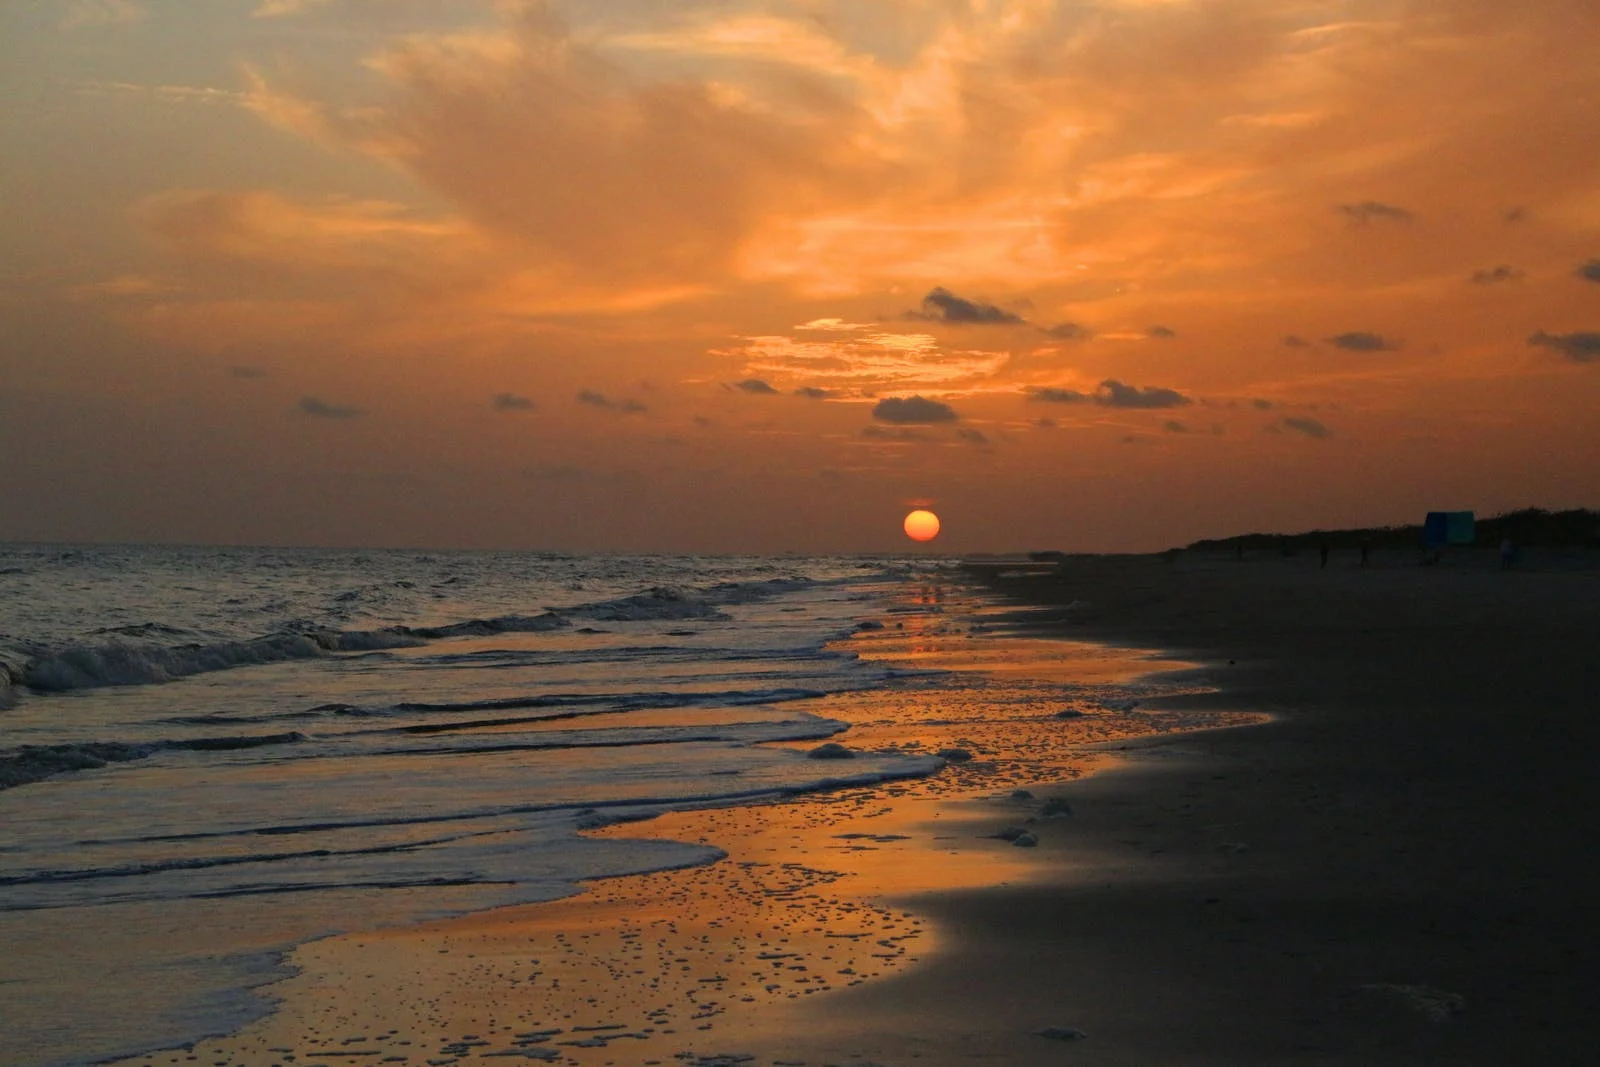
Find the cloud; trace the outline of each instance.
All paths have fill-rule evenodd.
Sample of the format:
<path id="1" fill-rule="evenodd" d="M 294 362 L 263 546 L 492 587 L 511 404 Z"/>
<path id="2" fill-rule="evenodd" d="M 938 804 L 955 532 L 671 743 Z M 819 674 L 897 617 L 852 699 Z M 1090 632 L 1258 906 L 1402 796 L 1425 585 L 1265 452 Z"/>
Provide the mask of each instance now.
<path id="1" fill-rule="evenodd" d="M 298 404 L 298 409 L 306 415 L 319 418 L 336 419 L 351 419 L 359 416 L 364 413 L 355 407 L 329 403 L 314 397 L 308 397 L 301 398 Z"/>
<path id="2" fill-rule="evenodd" d="M 1362 352 L 1393 351 L 1400 345 L 1378 334 L 1364 331 L 1353 331 L 1339 334 L 1325 339 L 1332 345 L 1345 351 Z"/>
<path id="3" fill-rule="evenodd" d="M 479 4 L 499 10 L 499 21 L 463 31 L 400 35 L 365 63 L 387 86 L 387 99 L 351 126 L 346 139 L 403 167 L 435 194 L 457 204 L 483 227 L 518 243 L 532 266 L 586 283 L 626 287 L 667 281 L 691 285 L 744 274 L 783 273 L 787 268 L 766 261 L 793 254 L 793 235 L 778 234 L 770 257 L 750 242 L 788 217 L 777 205 L 829 203 L 839 187 L 863 181 L 874 168 L 864 165 L 851 130 L 864 118 L 843 96 L 832 76 L 736 51 L 721 58 L 715 72 L 682 73 L 667 48 L 643 48 L 640 37 L 573 32 L 552 2 Z"/>
<path id="4" fill-rule="evenodd" d="M 1194 401 L 1174 389 L 1152 386 L 1141 388 L 1113 379 L 1103 380 L 1093 394 L 1060 387 L 1034 387 L 1027 392 L 1027 401 L 1060 404 L 1093 403 L 1100 406 L 1127 409 L 1157 409 L 1187 406 Z"/>
<path id="5" fill-rule="evenodd" d="M 1046 328 L 1042 328 L 1044 333 L 1054 338 L 1066 340 L 1085 340 L 1094 336 L 1094 331 L 1090 328 L 1075 322 L 1065 322 Z"/>
<path id="6" fill-rule="evenodd" d="M 795 395 L 811 399 L 827 399 L 832 395 L 829 390 L 817 387 L 802 387 L 794 390 Z"/>
<path id="7" fill-rule="evenodd" d="M 709 57 L 753 60 L 764 63 L 781 64 L 848 77 L 870 62 L 864 57 L 851 54 L 846 45 L 817 24 L 771 14 L 734 12 L 721 15 L 679 18 L 667 29 L 620 34 L 607 41 L 611 46 L 649 52 L 674 53 L 703 60 Z"/>
<path id="8" fill-rule="evenodd" d="M 961 427 L 956 430 L 956 435 L 961 439 L 979 445 L 985 445 L 989 443 L 989 438 L 981 431 L 975 428 L 965 427 Z"/>
<path id="9" fill-rule="evenodd" d="M 229 368 L 229 374 L 234 378 L 244 380 L 260 379 L 266 376 L 267 372 L 262 368 L 246 365 L 237 365 Z"/>
<path id="10" fill-rule="evenodd" d="M 250 271 L 256 284 L 263 273 L 297 284 L 336 275 L 344 284 L 365 283 L 400 289 L 413 298 L 418 286 L 463 285 L 480 276 L 490 252 L 485 239 L 459 218 L 427 217 L 401 203 L 330 196 L 313 202 L 295 201 L 271 191 L 241 192 L 178 190 L 151 197 L 136 208 L 135 215 L 168 252 L 209 278 L 230 272 Z"/>
<path id="11" fill-rule="evenodd" d="M 1297 335 L 1291 334 L 1283 337 L 1281 343 L 1284 347 L 1299 348 L 1311 347 L 1311 342 Z"/>
<path id="12" fill-rule="evenodd" d="M 1187 425 L 1177 420 L 1168 420 L 1163 423 L 1163 427 L 1166 432 L 1172 434 L 1188 434 L 1190 431 Z"/>
<path id="13" fill-rule="evenodd" d="M 776 395 L 779 391 L 763 379 L 749 378 L 732 384 L 732 388 L 748 393 L 762 395 Z"/>
<path id="14" fill-rule="evenodd" d="M 792 327 L 796 330 L 827 332 L 853 332 L 872 328 L 868 324 L 848 322 L 838 317 L 814 319 L 802 324 Z"/>
<path id="15" fill-rule="evenodd" d="M 148 9 L 138 0 L 74 0 L 60 24 L 63 29 L 72 29 L 129 24 L 142 21 L 148 17 Z"/>
<path id="16" fill-rule="evenodd" d="M 1580 331 L 1564 334 L 1551 334 L 1540 329 L 1528 339 L 1528 345 L 1549 348 L 1559 352 L 1568 359 L 1575 362 L 1586 363 L 1600 361 L 1600 331 Z"/>
<path id="17" fill-rule="evenodd" d="M 1059 387 L 1039 387 L 1028 390 L 1027 399 L 1031 402 L 1066 404 L 1082 403 L 1090 401 L 1092 397 L 1088 394 L 1075 390 Z"/>
<path id="18" fill-rule="evenodd" d="M 1147 336 L 1152 339 L 1169 339 L 1177 337 L 1176 331 L 1164 325 L 1156 325 L 1151 327 L 1147 331 Z"/>
<path id="19" fill-rule="evenodd" d="M 1318 439 L 1324 439 L 1331 436 L 1331 432 L 1321 421 L 1307 417 L 1286 417 L 1281 420 L 1282 427 L 1290 431 Z"/>
<path id="20" fill-rule="evenodd" d="M 252 17 L 257 18 L 279 17 L 297 14 L 316 5 L 328 2 L 328 0 L 260 0 L 259 4 L 252 12 Z"/>
<path id="21" fill-rule="evenodd" d="M 1269 400 L 1261 398 L 1252 399 L 1252 406 L 1258 410 L 1264 411 L 1271 410 L 1274 406 L 1273 402 Z"/>
<path id="22" fill-rule="evenodd" d="M 1512 266 L 1502 264 L 1491 268 L 1474 271 L 1470 278 L 1471 283 L 1479 285 L 1491 285 L 1503 282 L 1521 280 L 1524 276 L 1524 272 Z"/>
<path id="23" fill-rule="evenodd" d="M 1096 390 L 1094 402 L 1103 406 L 1132 409 L 1153 409 L 1177 407 L 1192 404 L 1191 399 L 1172 389 L 1152 386 L 1141 388 L 1128 385 L 1114 379 L 1106 379 Z"/>
<path id="24" fill-rule="evenodd" d="M 181 84 L 148 84 L 131 82 L 91 80 L 78 83 L 77 92 L 88 97 L 129 97 L 176 105 L 190 104 L 209 105 L 223 104 L 244 107 L 251 106 L 251 94 L 229 89 Z"/>
<path id="25" fill-rule="evenodd" d="M 1032 421 L 1032 425 L 1039 429 L 1045 430 L 1049 430 L 1057 428 L 1058 424 L 1054 418 L 1048 417 L 1041 417 Z"/>
<path id="26" fill-rule="evenodd" d="M 942 402 L 915 395 L 908 397 L 890 397 L 879 400 L 872 412 L 872 418 L 885 422 L 901 424 L 918 423 L 924 424 L 957 421 L 958 415 L 950 406 Z"/>
<path id="27" fill-rule="evenodd" d="M 1026 322 L 1020 316 L 994 305 L 972 301 L 958 296 L 943 287 L 936 287 L 923 298 L 921 311 L 906 312 L 906 318 L 962 325 L 1017 325 Z"/>
<path id="28" fill-rule="evenodd" d="M 337 148 L 340 142 L 338 111 L 326 104 L 274 85 L 254 67 L 247 63 L 241 65 L 241 72 L 248 85 L 248 90 L 241 95 L 240 104 L 264 122 L 281 131 L 304 138 L 326 148 Z"/>
<path id="29" fill-rule="evenodd" d="M 1412 212 L 1404 208 L 1376 201 L 1369 200 L 1356 203 L 1339 204 L 1336 210 L 1350 219 L 1356 225 L 1368 225 L 1375 220 L 1382 221 L 1409 222 L 1415 217 Z"/>
<path id="30" fill-rule="evenodd" d="M 529 411 L 533 410 L 535 406 L 530 398 L 507 392 L 503 392 L 494 395 L 491 402 L 494 410 L 504 412 Z"/>
<path id="31" fill-rule="evenodd" d="M 1586 281 L 1600 283 L 1600 259 L 1591 259 L 1576 269 L 1575 276 Z"/>
<path id="32" fill-rule="evenodd" d="M 597 408 L 627 414 L 640 413 L 647 410 L 643 404 L 631 399 L 614 400 L 599 392 L 584 388 L 577 393 L 576 398 L 578 403 Z"/>
<path id="33" fill-rule="evenodd" d="M 814 387 L 861 395 L 879 392 L 906 393 L 980 387 L 991 381 L 1011 359 L 1010 353 L 972 350 L 947 350 L 930 334 L 881 331 L 863 335 L 803 339 L 781 335 L 744 337 L 737 347 L 715 350 L 712 354 L 739 359 L 742 373 L 783 389 Z"/>

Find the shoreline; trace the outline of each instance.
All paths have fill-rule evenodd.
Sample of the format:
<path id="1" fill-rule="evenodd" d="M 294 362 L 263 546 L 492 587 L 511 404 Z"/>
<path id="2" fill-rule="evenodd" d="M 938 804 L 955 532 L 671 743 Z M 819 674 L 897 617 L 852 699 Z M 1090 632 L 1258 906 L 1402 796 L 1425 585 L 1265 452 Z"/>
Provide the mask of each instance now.
<path id="1" fill-rule="evenodd" d="M 571 900 L 308 946 L 312 953 L 360 950 L 307 968 L 283 987 L 290 1001 L 316 1005 L 319 988 L 357 1029 L 348 992 L 330 993 L 326 975 L 350 976 L 379 939 L 414 964 L 428 938 L 454 938 L 490 961 L 451 971 L 454 985 L 412 1001 L 418 1010 L 482 1003 L 491 988 L 507 994 L 494 1018 L 435 1017 L 440 1033 L 527 1035 L 524 1046 L 446 1045 L 429 1058 L 460 1062 L 500 1055 L 578 1063 L 1001 1064 L 1305 1064 L 1587 1062 L 1597 936 L 1588 932 L 1596 806 L 1589 698 L 1600 686 L 1587 635 L 1594 632 L 1596 573 L 1523 574 L 1443 568 L 1320 571 L 1302 560 L 1115 558 L 1069 563 L 1059 574 L 991 584 L 1030 613 L 987 625 L 1026 640 L 1089 639 L 1198 659 L 1216 687 L 1151 702 L 1159 714 L 1247 709 L 1271 716 L 1265 723 L 1076 746 L 1095 773 L 1057 777 L 1048 789 L 1075 809 L 1025 851 L 984 835 L 1028 815 L 1005 797 L 1024 782 L 1014 773 L 912 799 L 904 788 L 877 791 L 880 810 L 849 809 L 852 795 L 660 816 L 648 834 L 729 844 L 730 860 L 690 871 L 608 880 Z M 690 973 L 669 995 L 711 1013 L 649 1028 L 587 1030 L 577 1017 L 535 1018 L 551 998 L 491 977 L 532 956 L 564 959 L 590 988 Z M 916 942 L 872 981 L 855 982 L 858 961 L 830 957 L 825 924 L 753 928 L 726 902 L 750 898 L 734 884 L 763 859 L 740 848 L 772 849 L 802 880 L 754 891 L 786 909 L 822 911 L 860 937 L 916 931 Z M 814 881 L 844 854 L 838 834 L 871 833 L 858 855 L 887 851 L 904 876 L 831 896 Z M 696 970 L 788 951 L 809 937 L 800 967 L 833 969 L 813 988 L 756 989 L 747 977 Z M 271 1046 L 234 1040 L 208 1062 L 267 1063 Z M 625 968 L 629 950 L 652 940 L 657 955 Z M 1006 864 L 997 885 L 972 877 L 993 861 Z M 738 952 L 712 959 L 696 946 L 737 944 Z M 393 999 L 394 983 L 381 980 L 371 997 Z M 633 937 L 608 919 L 633 915 Z M 871 740 L 865 722 L 844 737 Z"/>
<path id="2" fill-rule="evenodd" d="M 1107 708 L 1070 720 L 1055 717 L 1064 702 L 1053 682 L 1027 683 L 1008 674 L 1000 691 L 1026 704 L 998 709 L 972 698 L 921 722 L 933 691 L 912 687 L 840 695 L 826 712 L 853 724 L 840 739 L 854 748 L 928 753 L 966 746 L 938 776 L 794 797 L 760 805 L 677 812 L 588 832 L 590 836 L 662 839 L 717 846 L 728 858 L 709 866 L 594 881 L 576 898 L 465 915 L 413 927 L 339 936 L 302 946 L 290 958 L 299 973 L 271 988 L 278 1007 L 269 1017 L 232 1036 L 118 1061 L 129 1064 L 276 1063 L 289 1051 L 303 1064 L 385 1053 L 413 1062 L 465 1062 L 504 1056 L 586 1064 L 665 1062 L 771 1048 L 770 1062 L 794 1061 L 796 1046 L 823 1033 L 806 1008 L 826 1001 L 826 1015 L 862 989 L 894 981 L 942 935 L 897 900 L 926 892 L 1030 881 L 1039 875 L 1039 849 L 1018 848 L 994 832 L 1009 823 L 1028 824 L 1043 839 L 1066 832 L 1071 818 L 1037 818 L 1056 788 L 1110 761 L 1095 742 L 1237 718 L 1214 712 L 1131 712 Z M 982 636 L 988 625 L 956 626 L 940 619 L 856 634 L 854 652 L 893 663 L 967 671 L 984 686 L 988 669 L 1037 659 L 1039 676 L 1095 680 L 1081 692 L 1127 692 L 1116 685 L 1168 673 L 1162 690 L 1195 690 L 1194 665 L 1156 658 L 1150 651 L 1074 645 L 1069 663 L 1047 663 L 1040 654 L 1068 647 L 1029 636 Z M 769 966 L 781 966 L 788 981 L 753 980 Z M 1012 796 L 1025 783 L 1039 790 L 1033 799 Z M 836 1055 L 868 1055 L 854 1045 Z M 776 743 L 802 752 L 815 745 Z"/>
<path id="3" fill-rule="evenodd" d="M 1578 1063 L 1590 1059 L 1596 940 L 1590 902 L 1600 790 L 1595 771 L 1593 699 L 1600 677 L 1593 651 L 1600 572 L 1589 567 L 1503 574 L 1470 560 L 1464 567 L 1320 570 L 1314 561 L 1201 558 L 1070 561 L 1057 576 L 1020 580 L 1012 590 L 1019 603 L 1078 606 L 1055 616 L 1053 631 L 1163 648 L 1215 664 L 1220 692 L 1196 698 L 1266 711 L 1273 721 L 1248 729 L 1130 742 L 1124 763 L 1073 786 L 1081 850 L 1115 859 L 1100 882 L 952 894 L 926 903 L 931 914 L 970 937 L 901 994 L 926 1003 L 947 994 L 956 974 L 1022 974 L 1009 991 L 1091 1034 L 1071 1052 L 1082 1063 Z M 997 996 L 965 1013 L 971 1021 L 1022 1016 Z M 1052 1062 L 1046 1051 L 1023 1048 L 1004 1062 Z M 1053 969 L 1032 962 L 1043 955 L 1077 964 Z"/>

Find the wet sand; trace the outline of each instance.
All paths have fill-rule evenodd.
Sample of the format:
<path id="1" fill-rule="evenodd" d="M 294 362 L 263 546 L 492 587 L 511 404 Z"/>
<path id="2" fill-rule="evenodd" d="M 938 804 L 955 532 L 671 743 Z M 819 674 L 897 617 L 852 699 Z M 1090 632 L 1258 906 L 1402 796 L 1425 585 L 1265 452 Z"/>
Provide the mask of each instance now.
<path id="1" fill-rule="evenodd" d="M 1151 707 L 1058 720 L 1053 706 L 955 710 L 912 743 L 973 753 L 936 778 L 749 808 L 677 814 L 603 833 L 712 841 L 730 854 L 714 866 L 599 882 L 580 898 L 306 945 L 292 960 L 302 973 L 277 987 L 281 1010 L 237 1036 L 134 1063 L 568 1062 L 578 1064 L 1302 1064 L 1592 1062 L 1600 908 L 1593 903 L 1597 850 L 1600 571 L 1581 566 L 1501 574 L 1476 562 L 1423 569 L 1380 558 L 1368 569 L 1296 559 L 1139 559 L 1070 560 L 1059 575 L 993 582 L 1021 602 L 1061 607 L 1009 640 L 993 632 L 898 643 L 895 654 L 979 670 L 1033 661 L 1040 670 L 1124 676 L 1176 665 L 1080 648 L 1070 637 L 1162 649 L 1205 666 L 1183 693 Z M 902 709 L 865 699 L 829 711 L 857 724 L 842 740 L 860 749 L 903 737 Z M 1038 844 L 1023 849 L 993 835 L 1009 827 L 1033 832 Z M 1072 814 L 1045 816 L 1050 798 L 1069 800 Z M 1241 727 L 1252 711 L 1274 721 Z"/>
<path id="2" fill-rule="evenodd" d="M 475 914 L 413 927 L 325 939 L 302 947 L 288 961 L 299 973 L 270 989 L 279 1009 L 238 1034 L 125 1062 L 143 1064 L 297 1065 L 372 1062 L 444 1064 L 515 1059 L 576 1064 L 718 1063 L 718 1057 L 749 1055 L 755 1063 L 867 1062 L 882 1045 L 846 1026 L 857 991 L 893 983 L 940 954 L 945 936 L 913 903 L 927 894 L 1029 882 L 1050 868 L 1038 849 L 995 834 L 1010 827 L 1044 841 L 1070 834 L 1071 817 L 1048 806 L 1064 787 L 1113 760 L 1096 748 L 1106 742 L 1248 720 L 1228 711 L 1084 706 L 1069 714 L 1053 679 L 1118 685 L 1154 675 L 1172 692 L 1201 692 L 1207 684 L 1189 665 L 1139 652 L 1023 636 L 997 636 L 937 616 L 858 635 L 851 645 L 864 657 L 991 675 L 996 668 L 1027 674 L 935 706 L 943 689 L 858 693 L 833 698 L 818 711 L 853 723 L 840 740 L 856 751 L 886 748 L 950 753 L 950 763 L 937 777 L 807 795 L 772 804 L 673 814 L 593 832 L 715 844 L 729 855 L 711 866 L 600 881 L 568 900 Z"/>
<path id="3" fill-rule="evenodd" d="M 1600 566 L 1581 557 L 1553 561 L 1544 569 L 1498 573 L 1490 553 L 1423 569 L 1407 558 L 1377 559 L 1369 569 L 1338 557 L 1323 571 L 1313 559 L 1126 558 L 1071 561 L 1059 576 L 1010 583 L 1019 600 L 1063 606 L 1055 631 L 1166 648 L 1214 665 L 1222 702 L 1273 712 L 1276 721 L 1249 729 L 1173 738 L 1128 750 L 1125 764 L 1073 786 L 1075 839 L 1046 846 L 1101 860 L 1094 873 L 1068 869 L 1044 884 L 924 897 L 921 909 L 953 936 L 939 958 L 897 986 L 861 994 L 864 1012 L 939 1003 L 952 1032 L 1013 1035 L 1039 1024 L 1075 1026 L 1090 1035 L 1069 1049 L 1014 1049 L 993 1062 L 1116 1064 L 1594 1063 L 1600 924 L 1595 890 L 1600 844 Z M 968 1040 L 972 1060 L 983 1058 L 984 1041 Z"/>

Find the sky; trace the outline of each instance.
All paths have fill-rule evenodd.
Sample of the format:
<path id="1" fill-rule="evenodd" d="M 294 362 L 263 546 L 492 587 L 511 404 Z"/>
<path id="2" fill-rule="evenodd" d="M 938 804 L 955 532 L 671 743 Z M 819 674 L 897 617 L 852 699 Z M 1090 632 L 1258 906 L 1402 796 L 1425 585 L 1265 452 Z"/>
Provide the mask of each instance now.
<path id="1" fill-rule="evenodd" d="M 1600 7 L 1591 0 L 154 0 L 9 0 L 0 19 L 0 539 L 663 552 L 870 552 L 908 548 L 900 519 L 924 505 L 944 521 L 933 551 L 1146 551 L 1232 533 L 1413 522 L 1429 509 L 1600 506 Z"/>

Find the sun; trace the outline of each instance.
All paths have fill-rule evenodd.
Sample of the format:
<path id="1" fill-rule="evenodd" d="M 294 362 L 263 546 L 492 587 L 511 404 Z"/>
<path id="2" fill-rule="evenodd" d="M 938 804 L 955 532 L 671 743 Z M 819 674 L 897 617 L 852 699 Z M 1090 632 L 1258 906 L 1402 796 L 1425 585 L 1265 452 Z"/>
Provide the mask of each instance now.
<path id="1" fill-rule="evenodd" d="M 931 511 L 919 509 L 909 513 L 904 520 L 904 529 L 907 536 L 916 541 L 923 542 L 932 541 L 940 531 L 941 526 L 939 518 Z"/>

